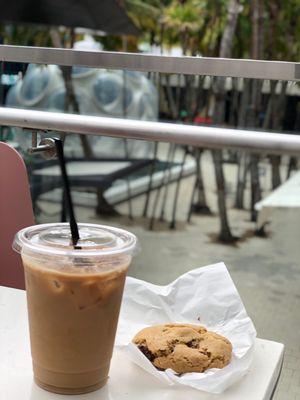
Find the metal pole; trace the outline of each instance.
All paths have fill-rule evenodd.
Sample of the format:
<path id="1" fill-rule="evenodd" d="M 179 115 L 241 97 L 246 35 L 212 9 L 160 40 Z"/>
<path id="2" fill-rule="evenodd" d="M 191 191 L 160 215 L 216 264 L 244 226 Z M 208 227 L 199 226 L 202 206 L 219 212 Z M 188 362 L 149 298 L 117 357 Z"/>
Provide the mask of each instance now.
<path id="1" fill-rule="evenodd" d="M 250 131 L 238 129 L 227 129 L 214 127 L 210 127 L 143 121 L 139 121 L 124 119 L 69 114 L 49 112 L 29 110 L 6 108 L 0 107 L 0 124 L 3 125 L 72 133 L 77 133 L 89 135 L 97 135 L 174 143 L 206 148 L 217 148 L 240 149 L 258 153 L 300 155 L 300 135 L 296 135 Z"/>
<path id="2" fill-rule="evenodd" d="M 300 63 L 279 61 L 270 61 L 239 59 L 232 59 L 184 56 L 172 56 L 118 52 L 92 51 L 87 51 L 68 49 L 22 46 L 0 45 L 0 61 L 29 63 L 46 64 L 54 64 L 64 66 L 79 66 L 95 68 L 118 69 L 123 69 L 137 71 L 200 75 L 238 77 L 260 79 L 290 80 L 291 81 L 300 80 Z"/>

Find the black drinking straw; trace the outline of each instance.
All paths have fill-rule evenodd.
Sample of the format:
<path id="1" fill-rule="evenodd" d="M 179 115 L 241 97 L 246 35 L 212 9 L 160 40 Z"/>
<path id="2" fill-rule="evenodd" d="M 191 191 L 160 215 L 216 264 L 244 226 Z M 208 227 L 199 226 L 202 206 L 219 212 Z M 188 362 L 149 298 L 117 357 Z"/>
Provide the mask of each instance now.
<path id="1" fill-rule="evenodd" d="M 72 237 L 72 241 L 74 248 L 78 248 L 77 243 L 80 238 L 77 224 L 74 212 L 73 205 L 70 188 L 69 181 L 66 169 L 66 164 L 64 156 L 62 141 L 60 139 L 54 138 L 58 158 L 60 167 L 64 190 L 67 209 L 70 217 L 70 228 Z"/>

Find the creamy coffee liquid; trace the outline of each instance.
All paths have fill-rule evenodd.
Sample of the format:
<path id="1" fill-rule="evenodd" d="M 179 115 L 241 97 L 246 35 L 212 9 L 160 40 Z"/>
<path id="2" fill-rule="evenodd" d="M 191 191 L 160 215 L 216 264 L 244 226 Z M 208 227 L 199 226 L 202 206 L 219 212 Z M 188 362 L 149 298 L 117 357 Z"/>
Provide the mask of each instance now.
<path id="1" fill-rule="evenodd" d="M 21 255 L 24 267 L 28 307 L 29 325 L 34 378 L 37 384 L 48 391 L 65 394 L 76 394 L 90 392 L 103 386 L 107 382 L 126 274 L 137 244 L 137 238 L 132 233 L 115 227 L 86 223 L 78 224 L 80 238 L 76 247 L 73 246 L 69 223 L 55 223 L 36 225 L 22 229 L 14 236 L 13 249 Z"/>
<path id="2" fill-rule="evenodd" d="M 46 389 L 54 392 L 68 394 L 76 394 L 92 391 L 104 385 L 107 380 L 124 285 L 126 273 L 131 257 L 127 255 L 117 260 L 113 270 L 105 273 L 105 262 L 82 269 L 68 263 L 65 267 L 63 257 L 60 265 L 51 265 L 51 261 L 44 261 L 35 259 L 22 254 L 25 273 L 30 331 L 30 335 L 34 374 L 37 384 Z"/>

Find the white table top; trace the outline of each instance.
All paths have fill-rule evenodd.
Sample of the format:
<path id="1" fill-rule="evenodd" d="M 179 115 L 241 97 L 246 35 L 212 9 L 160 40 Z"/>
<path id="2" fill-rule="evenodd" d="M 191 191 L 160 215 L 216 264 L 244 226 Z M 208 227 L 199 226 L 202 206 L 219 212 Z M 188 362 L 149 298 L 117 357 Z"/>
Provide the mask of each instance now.
<path id="1" fill-rule="evenodd" d="M 215 399 L 224 400 L 269 400 L 279 375 L 282 363 L 284 346 L 282 344 L 257 338 L 254 358 L 251 369 L 248 374 L 238 383 L 232 386 L 224 393 L 220 395 L 213 395 L 191 389 L 179 389 L 166 386 L 128 360 L 121 354 L 115 352 L 112 362 L 109 382 L 103 389 L 89 394 L 76 396 L 76 400 L 151 400 L 155 399 L 162 400 L 211 400 Z M 33 383 L 27 321 L 26 300 L 24 291 L 2 287 L 0 285 L 0 400 L 51 400 L 70 399 L 70 396 L 57 395 L 42 390 Z"/>
<path id="2" fill-rule="evenodd" d="M 259 228 L 263 226 L 268 220 L 272 212 L 276 208 L 285 209 L 289 208 L 298 209 L 300 210 L 300 171 L 295 173 L 285 182 L 263 199 L 259 202 L 255 204 L 255 209 L 259 212 L 258 216 L 257 227 Z"/>

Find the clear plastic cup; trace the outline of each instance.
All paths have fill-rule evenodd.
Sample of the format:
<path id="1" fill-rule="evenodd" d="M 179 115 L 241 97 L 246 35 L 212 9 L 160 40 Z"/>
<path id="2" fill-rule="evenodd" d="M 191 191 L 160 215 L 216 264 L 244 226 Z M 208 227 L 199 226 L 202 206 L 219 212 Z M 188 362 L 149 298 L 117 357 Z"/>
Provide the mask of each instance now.
<path id="1" fill-rule="evenodd" d="M 21 254 L 25 273 L 32 359 L 35 380 L 38 385 L 49 391 L 66 394 L 76 394 L 90 392 L 103 386 L 107 381 L 126 274 L 137 244 L 136 236 L 124 230 L 111 227 L 91 224 L 79 224 L 80 242 L 75 250 L 72 245 L 69 224 L 58 223 L 32 226 L 19 231 L 14 238 L 13 248 Z"/>

